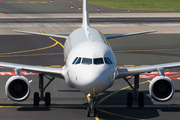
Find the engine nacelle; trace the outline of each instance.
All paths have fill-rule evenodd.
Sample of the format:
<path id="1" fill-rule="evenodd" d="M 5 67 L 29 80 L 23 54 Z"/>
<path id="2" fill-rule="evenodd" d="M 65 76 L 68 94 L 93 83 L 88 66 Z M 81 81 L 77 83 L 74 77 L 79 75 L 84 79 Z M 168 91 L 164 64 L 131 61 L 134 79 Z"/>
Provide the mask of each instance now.
<path id="1" fill-rule="evenodd" d="M 154 78 L 153 78 L 151 82 L 150 81 L 149 89 L 150 95 L 153 99 L 157 101 L 164 102 L 170 100 L 173 96 L 175 89 L 174 83 L 173 82 L 169 77 L 165 76 L 158 76 Z"/>
<path id="2" fill-rule="evenodd" d="M 5 92 L 8 98 L 12 99 L 10 100 L 18 101 L 22 101 L 26 100 L 29 96 L 30 94 L 30 90 L 31 86 L 28 80 L 23 76 L 13 76 L 9 78 L 6 83 L 5 88 Z"/>

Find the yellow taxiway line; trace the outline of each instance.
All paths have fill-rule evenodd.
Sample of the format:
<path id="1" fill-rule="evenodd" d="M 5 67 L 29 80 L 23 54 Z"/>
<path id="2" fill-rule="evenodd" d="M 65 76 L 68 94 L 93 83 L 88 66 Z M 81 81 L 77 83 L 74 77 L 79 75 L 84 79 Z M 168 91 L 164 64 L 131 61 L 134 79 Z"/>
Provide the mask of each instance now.
<path id="1" fill-rule="evenodd" d="M 7 15 L 7 14 L 0 12 L 1 15 Z"/>

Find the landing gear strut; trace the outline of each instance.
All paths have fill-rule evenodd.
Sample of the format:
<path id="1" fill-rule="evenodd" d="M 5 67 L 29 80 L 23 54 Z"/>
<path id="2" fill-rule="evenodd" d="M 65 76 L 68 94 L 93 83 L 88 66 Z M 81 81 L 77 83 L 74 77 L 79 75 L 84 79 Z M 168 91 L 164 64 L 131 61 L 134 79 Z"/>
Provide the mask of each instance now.
<path id="1" fill-rule="evenodd" d="M 44 95 L 45 90 L 49 85 L 55 78 L 56 77 L 52 77 L 50 78 L 46 76 L 42 74 L 39 74 L 39 87 L 40 95 L 40 97 L 38 92 L 36 92 L 34 94 L 34 106 L 39 106 L 39 102 L 42 101 L 44 101 L 46 106 L 50 106 L 51 104 L 51 96 L 49 92 L 46 92 L 45 94 L 45 98 Z M 44 78 L 43 77 L 45 76 L 48 80 L 49 78 L 49 82 L 47 83 L 45 87 L 44 86 Z"/>
<path id="2" fill-rule="evenodd" d="M 95 107 L 94 106 L 95 103 L 94 100 L 95 97 L 92 95 L 90 95 L 86 97 L 89 97 L 88 104 L 89 104 L 87 108 L 86 113 L 87 117 L 90 117 L 91 115 L 92 112 L 93 114 L 93 116 L 96 117 L 97 113 L 97 111 Z"/>
<path id="3" fill-rule="evenodd" d="M 134 75 L 134 88 L 132 84 L 131 86 L 131 82 L 130 84 L 129 79 L 125 78 L 124 79 L 130 86 L 133 90 L 133 94 L 130 92 L 128 92 L 127 97 L 127 105 L 128 107 L 132 107 L 133 101 L 138 101 L 138 103 L 139 107 L 143 107 L 144 105 L 144 95 L 141 91 L 138 96 L 139 82 L 139 75 Z M 134 98 L 133 96 L 134 93 Z"/>

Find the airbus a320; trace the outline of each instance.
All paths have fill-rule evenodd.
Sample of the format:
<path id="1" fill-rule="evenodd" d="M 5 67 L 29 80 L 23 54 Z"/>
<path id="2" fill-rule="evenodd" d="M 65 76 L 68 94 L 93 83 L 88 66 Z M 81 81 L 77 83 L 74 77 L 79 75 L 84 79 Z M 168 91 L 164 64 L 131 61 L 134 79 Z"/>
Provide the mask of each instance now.
<path id="1" fill-rule="evenodd" d="M 33 32 L 14 30 L 16 32 L 26 33 L 30 34 L 62 38 L 66 40 L 64 46 L 64 55 L 65 65 L 61 68 L 50 68 L 19 64 L 3 62 L 0 62 L 0 66 L 4 67 L 13 68 L 15 71 L 15 75 L 10 77 L 7 81 L 5 87 L 5 92 L 8 98 L 15 101 L 24 101 L 29 97 L 30 93 L 30 83 L 32 82 L 20 74 L 21 70 L 31 72 L 39 73 L 39 86 L 40 92 L 35 92 L 33 101 L 35 106 L 38 106 L 40 101 L 44 101 L 46 106 L 49 106 L 51 103 L 51 96 L 49 92 L 45 93 L 45 97 L 44 94 L 45 88 L 52 82 L 55 77 L 64 79 L 66 84 L 70 87 L 77 89 L 82 92 L 90 98 L 87 109 L 87 117 L 89 117 L 91 113 L 96 117 L 96 108 L 94 102 L 96 95 L 105 91 L 113 85 L 115 79 L 124 78 L 134 91 L 127 94 L 127 105 L 132 106 L 134 100 L 138 100 L 139 106 L 144 106 L 144 96 L 142 92 L 138 94 L 139 84 L 139 74 L 147 72 L 156 71 L 160 72 L 158 76 L 152 79 L 150 83 L 149 88 L 150 95 L 154 100 L 162 102 L 170 100 L 173 96 L 174 92 L 174 84 L 172 80 L 168 77 L 164 75 L 164 69 L 176 67 L 180 67 L 180 62 L 154 65 L 141 67 L 125 68 L 117 68 L 116 63 L 116 58 L 112 50 L 108 41 L 109 39 L 147 33 L 156 32 L 155 30 L 149 31 L 130 33 L 125 34 L 109 35 L 105 36 L 99 31 L 91 27 L 89 23 L 88 0 L 83 0 L 83 11 L 82 26 L 72 32 L 69 36 L 49 34 L 45 34 Z M 48 84 L 44 88 L 44 76 L 52 76 Z M 127 76 L 131 76 L 134 75 L 134 86 L 128 81 Z"/>

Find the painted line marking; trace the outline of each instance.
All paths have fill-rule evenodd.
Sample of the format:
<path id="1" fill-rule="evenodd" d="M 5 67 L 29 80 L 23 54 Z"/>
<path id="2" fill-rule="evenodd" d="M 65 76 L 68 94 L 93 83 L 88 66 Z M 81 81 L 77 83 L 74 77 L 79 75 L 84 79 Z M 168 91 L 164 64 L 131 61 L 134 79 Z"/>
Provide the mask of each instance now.
<path id="1" fill-rule="evenodd" d="M 97 117 L 96 115 L 95 120 L 99 120 L 98 115 Z"/>
<path id="2" fill-rule="evenodd" d="M 51 39 L 61 46 L 63 48 L 65 47 L 58 41 L 51 37 L 48 37 Z M 46 34 L 46 32 L 42 31 L 40 31 L 41 33 Z"/>
<path id="3" fill-rule="evenodd" d="M 19 108 L 24 106 L 0 106 L 0 108 Z"/>
<path id="4" fill-rule="evenodd" d="M 124 65 L 124 67 L 134 67 L 134 65 Z"/>
<path id="5" fill-rule="evenodd" d="M 30 50 L 20 51 L 5 53 L 0 53 L 0 55 L 4 55 L 15 54 L 28 52 L 37 51 L 51 48 L 57 45 L 57 44 L 61 44 L 53 38 L 49 37 L 51 39 L 55 41 L 55 43 L 53 45 L 41 48 L 34 49 Z"/>
<path id="6" fill-rule="evenodd" d="M 49 67 L 53 67 L 57 68 L 61 67 L 60 68 L 64 66 L 58 65 L 52 65 Z"/>
<path id="7" fill-rule="evenodd" d="M 36 2 L 28 2 L 31 3 L 38 3 Z"/>
<path id="8" fill-rule="evenodd" d="M 53 40 L 57 43 L 63 48 L 65 47 L 58 41 L 51 37 L 48 37 Z"/>
<path id="9" fill-rule="evenodd" d="M 57 45 L 59 43 L 57 43 L 53 44 L 53 45 L 41 48 L 34 49 L 30 50 L 20 51 L 14 52 L 4 53 L 0 53 L 0 55 L 4 55 L 13 54 L 23 53 L 28 52 L 37 51 L 46 49 L 51 48 Z"/>
<path id="10" fill-rule="evenodd" d="M 7 15 L 7 14 L 0 12 L 1 15 Z"/>

